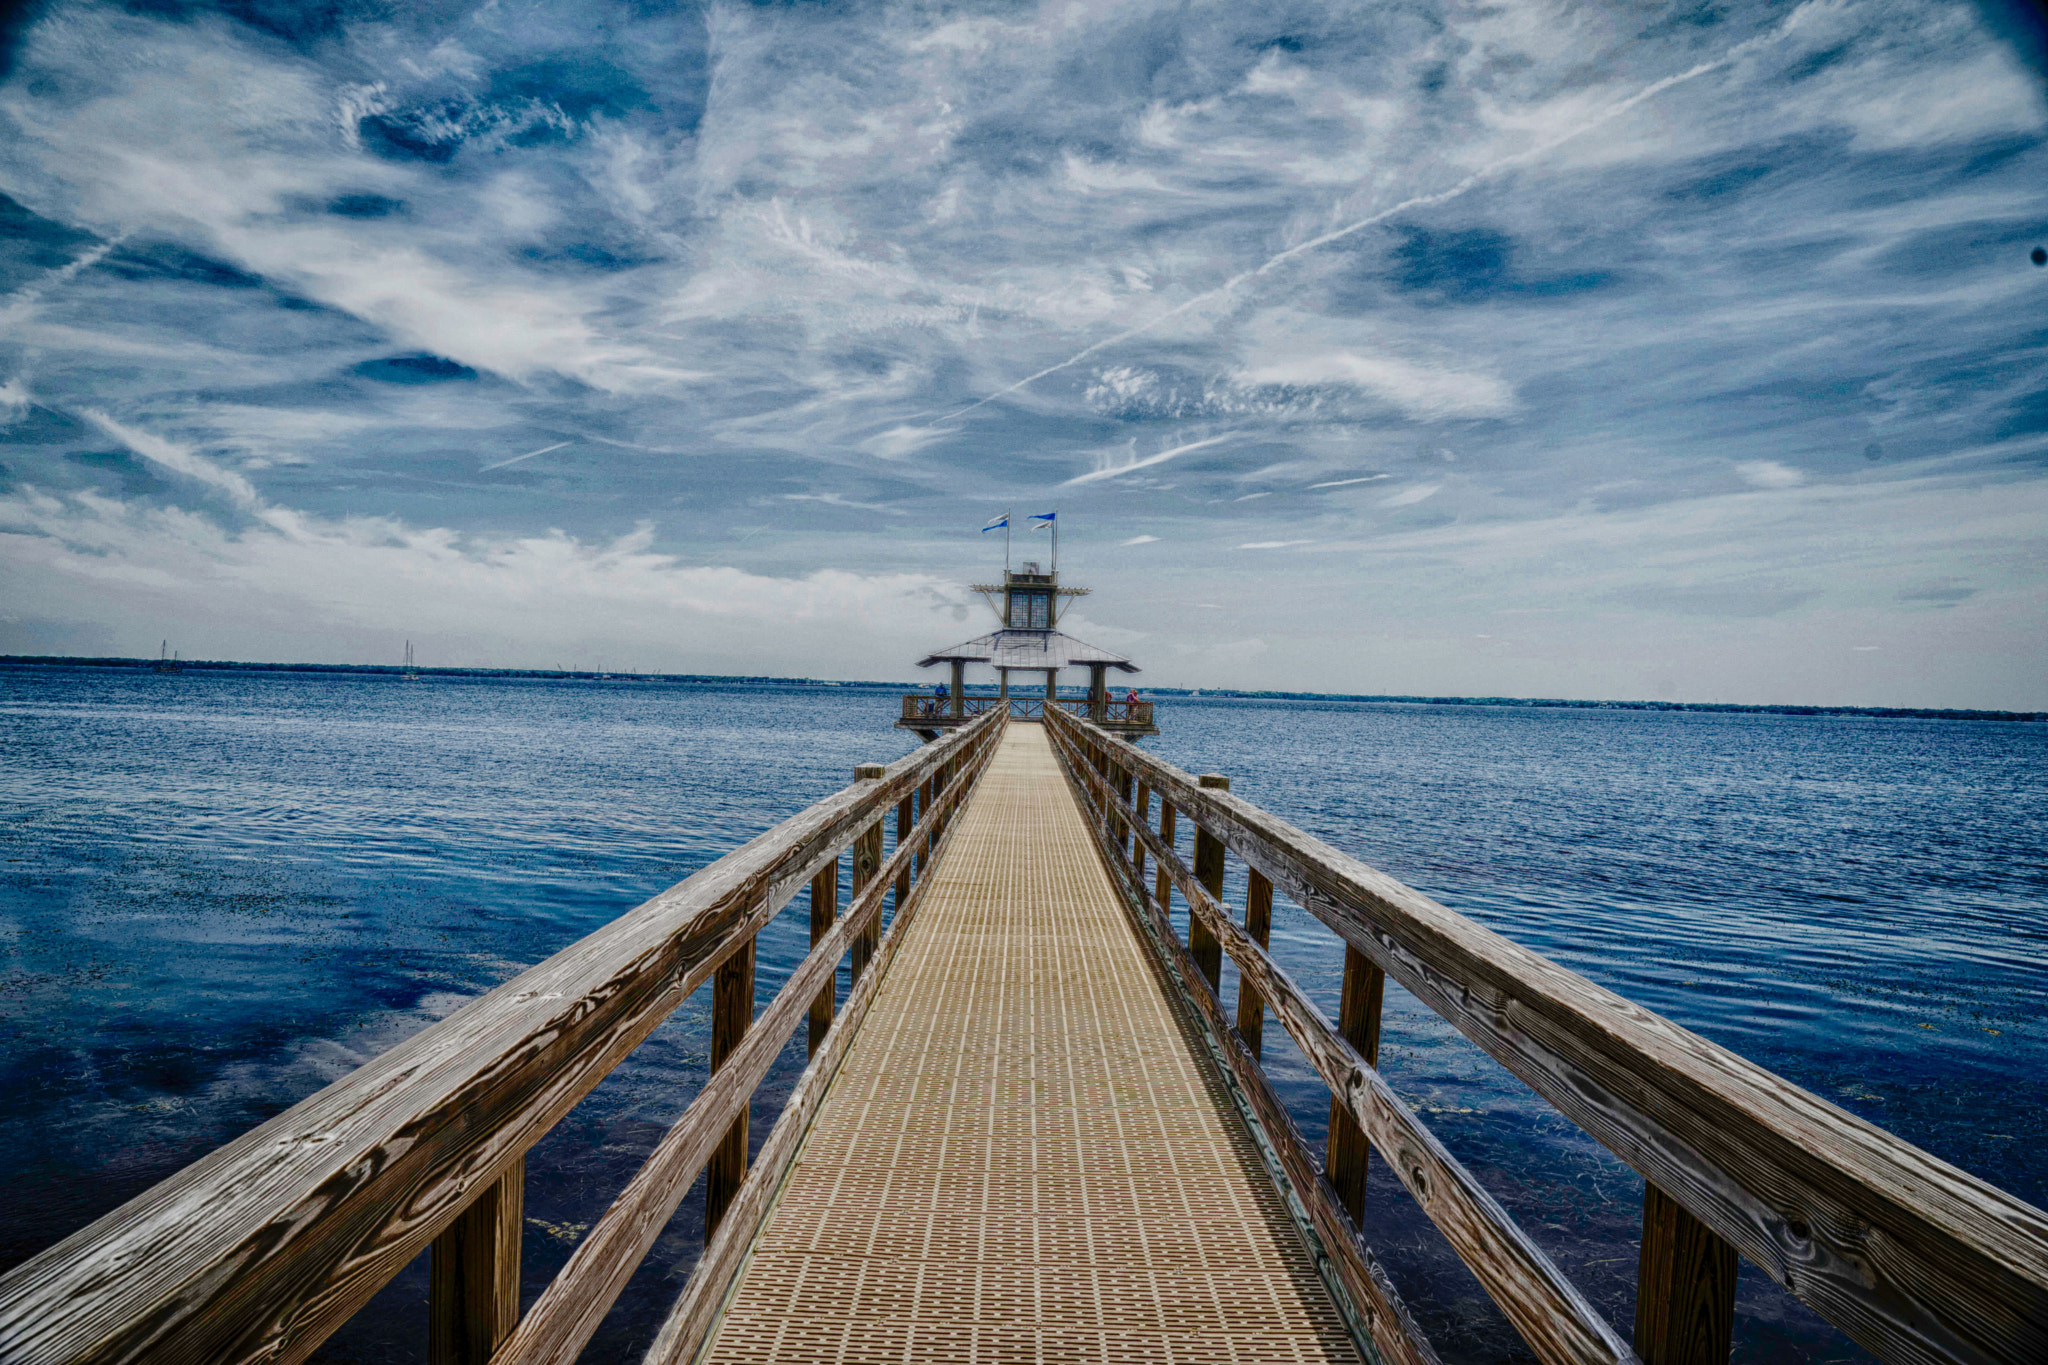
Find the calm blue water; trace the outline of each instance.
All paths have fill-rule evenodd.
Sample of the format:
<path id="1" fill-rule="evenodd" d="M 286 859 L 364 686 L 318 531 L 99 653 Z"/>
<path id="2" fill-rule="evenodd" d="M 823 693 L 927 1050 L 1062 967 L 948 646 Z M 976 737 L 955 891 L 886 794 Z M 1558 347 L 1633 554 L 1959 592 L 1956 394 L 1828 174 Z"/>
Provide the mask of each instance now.
<path id="1" fill-rule="evenodd" d="M 0 1267 L 11 1265 L 842 784 L 856 764 L 905 754 L 890 695 L 846 689 L 709 688 L 678 685 L 0 669 L 0 1189 Z M 1192 700 L 1163 702 L 1157 751 L 1189 770 L 1229 772 L 1235 790 L 1476 918 L 2037 1204 L 2048 1203 L 2048 856 L 2048 727 L 1972 723 Z M 1641 1182 L 1391 984 L 1382 1065 L 1396 1086 L 1627 1332 Z M 692 1000 L 532 1154 L 526 1247 L 529 1302 L 704 1078 L 705 1001 Z M 1450 1362 L 1527 1358 L 1383 1167 L 1371 1179 L 1370 1235 Z M 636 1358 L 702 1241 L 694 1196 L 667 1230 L 588 1358 Z M 1742 1292 L 1739 1360 L 1859 1360 L 1861 1354 L 1754 1274 Z M 425 1281 L 416 1265 L 321 1353 L 334 1361 L 421 1359 Z M 1330 935 L 1284 903 L 1276 912 L 1275 951 L 1333 1011 L 1340 956 Z M 1268 1059 L 1305 1131 L 1322 1136 L 1328 1099 L 1275 1028 Z M 800 957 L 808 924 L 800 904 L 762 937 L 762 1001 Z M 757 1139 L 802 1064 L 798 1041 L 756 1105 Z"/>

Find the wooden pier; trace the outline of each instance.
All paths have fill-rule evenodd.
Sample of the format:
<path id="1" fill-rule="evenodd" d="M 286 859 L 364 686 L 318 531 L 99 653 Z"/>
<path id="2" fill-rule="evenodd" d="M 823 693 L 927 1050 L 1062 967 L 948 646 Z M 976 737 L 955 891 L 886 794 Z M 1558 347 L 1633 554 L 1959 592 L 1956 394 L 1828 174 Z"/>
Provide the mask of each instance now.
<path id="1" fill-rule="evenodd" d="M 1012 727 L 962 819 L 958 833 L 748 1262 L 706 1358 L 731 1365 L 789 1361 L 1358 1361 L 1357 1352 L 1219 1076 L 1201 1064 L 1190 1021 L 1153 973 L 1039 726 Z"/>
<path id="2" fill-rule="evenodd" d="M 1887 1363 L 2048 1361 L 2048 1215 L 1486 929 L 1231 794 L 1222 776 L 1192 777 L 1058 706 L 1019 722 L 1003 707 L 969 719 L 897 764 L 860 768 L 853 784 L 469 1005 L 0 1278 L 0 1362 L 299 1362 L 418 1254 L 432 1247 L 431 1299 L 419 1329 L 435 1365 L 575 1361 L 700 1172 L 706 1173 L 708 1245 L 647 1356 L 649 1362 L 1436 1361 L 1359 1227 L 1368 1150 L 1377 1150 L 1543 1362 L 1724 1365 L 1742 1256 Z M 1391 976 L 1647 1179 L 1633 1331 L 1607 1323 L 1375 1070 L 1380 996 Z M 525 1153 L 683 1000 L 701 987 L 713 992 L 712 1076 L 539 1299 L 522 1313 L 517 1291 Z M 1332 929 L 1346 966 L 1339 1018 L 1324 1017 L 1264 950 L 1276 890 Z M 1331 1140 L 1320 1151 L 1304 1140 L 1270 1088 L 1258 1058 L 1271 1024 L 1285 1029 L 1332 1092 Z M 769 1005 L 753 1009 L 753 935 L 806 892 L 813 949 Z M 747 1101 L 797 1028 L 807 1028 L 811 1063 L 748 1166 Z M 1230 858 L 1247 868 L 1242 914 L 1221 903 Z M 1239 967 L 1234 1002 L 1218 988 L 1225 953 Z M 850 958 L 853 989 L 835 999 L 835 970 Z M 1184 940 L 1168 914 L 1177 900 L 1190 914 Z"/>

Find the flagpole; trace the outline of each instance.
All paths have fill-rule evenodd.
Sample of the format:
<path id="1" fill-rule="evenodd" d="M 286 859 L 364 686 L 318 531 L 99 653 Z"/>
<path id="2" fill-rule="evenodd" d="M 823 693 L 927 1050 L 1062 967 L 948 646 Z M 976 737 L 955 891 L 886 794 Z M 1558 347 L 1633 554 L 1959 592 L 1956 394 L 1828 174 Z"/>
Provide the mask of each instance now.
<path id="1" fill-rule="evenodd" d="M 1007 578 L 1011 571 L 1011 542 L 1013 513 L 1007 510 L 1004 515 L 1004 521 L 1006 553 L 1005 572 Z"/>

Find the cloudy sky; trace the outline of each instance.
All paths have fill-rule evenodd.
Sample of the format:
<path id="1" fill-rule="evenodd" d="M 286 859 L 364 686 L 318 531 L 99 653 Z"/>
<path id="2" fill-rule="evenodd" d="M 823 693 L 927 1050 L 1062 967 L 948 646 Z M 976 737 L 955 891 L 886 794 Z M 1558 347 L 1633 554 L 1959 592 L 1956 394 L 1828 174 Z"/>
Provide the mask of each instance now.
<path id="1" fill-rule="evenodd" d="M 2048 121 L 2038 35 L 2022 10 L 1949 0 L 1812 0 L 1800 5 L 1422 1 L 634 6 L 595 0 L 48 1 L 8 26 L 0 80 L 0 651 L 239 658 L 396 661 L 408 637 L 424 662 L 906 678 L 917 654 L 985 628 L 964 586 L 1001 562 L 989 516 L 1059 509 L 1065 577 L 1094 587 L 1068 628 L 1134 657 L 1161 686 L 2048 707 L 2048 274 L 2028 257 L 2048 236 Z"/>

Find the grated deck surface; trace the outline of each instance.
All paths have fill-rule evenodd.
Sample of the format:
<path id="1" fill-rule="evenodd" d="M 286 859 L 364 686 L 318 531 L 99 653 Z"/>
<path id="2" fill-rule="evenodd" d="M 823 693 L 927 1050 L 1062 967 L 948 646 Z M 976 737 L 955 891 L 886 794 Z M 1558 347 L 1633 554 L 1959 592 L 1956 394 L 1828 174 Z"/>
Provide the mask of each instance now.
<path id="1" fill-rule="evenodd" d="M 932 876 L 925 898 L 744 1272 L 704 1358 L 717 1362 L 1355 1362 L 1358 1357 L 1228 1096 L 1189 1052 L 1195 1041 L 1151 974 L 1041 728 L 1012 724 Z"/>

